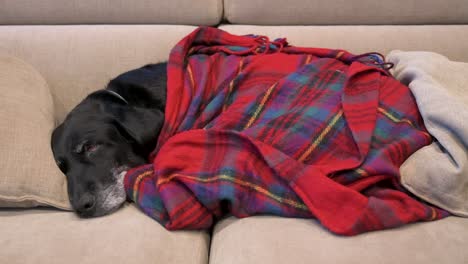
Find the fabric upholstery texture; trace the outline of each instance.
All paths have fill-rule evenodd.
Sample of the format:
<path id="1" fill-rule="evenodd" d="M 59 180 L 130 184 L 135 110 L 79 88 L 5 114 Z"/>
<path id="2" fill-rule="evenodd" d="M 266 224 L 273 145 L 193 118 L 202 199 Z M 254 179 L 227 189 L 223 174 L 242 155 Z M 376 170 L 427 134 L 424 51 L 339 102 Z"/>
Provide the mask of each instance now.
<path id="1" fill-rule="evenodd" d="M 221 21 L 222 15 L 222 1 L 216 0 L 197 0 L 195 5 L 191 0 L 154 1 L 148 0 L 69 0 L 65 1 L 59 0 L 0 0 L 0 24 L 180 24 L 203 25 L 216 25 Z"/>
<path id="2" fill-rule="evenodd" d="M 238 25 L 221 25 L 220 28 L 234 34 L 253 34 L 266 35 L 273 39 L 277 37 L 285 37 L 292 43 L 297 46 L 318 47 L 337 49 L 344 49 L 356 54 L 364 53 L 374 51 L 386 54 L 395 49 L 406 51 L 430 51 L 443 54 L 452 60 L 468 62 L 468 25 L 452 25 L 414 26 L 298 26 L 260 26 Z"/>
<path id="3" fill-rule="evenodd" d="M 369 24 L 406 24 L 451 24 L 468 22 L 468 6 L 465 0 L 450 0 L 446 1 L 430 0 L 402 0 L 390 1 L 356 0 L 351 1 L 341 0 L 330 0 L 326 1 L 316 0 L 292 0 L 287 2 L 280 0 L 224 0 L 225 16 L 230 23 L 237 24 L 272 25 L 325 25 L 352 24 L 356 25 Z"/>
<path id="4" fill-rule="evenodd" d="M 166 230 L 156 222 L 138 211 L 134 205 L 128 205 L 111 215 L 90 219 L 79 219 L 73 213 L 48 210 L 33 209 L 24 211 L 16 210 L 0 210 L 0 257 L 2 263 L 19 264 L 61 264 L 65 263 L 89 264 L 102 263 L 125 264 L 130 263 L 203 264 L 207 263 L 209 242 L 209 236 L 206 232 L 189 231 L 171 232 Z"/>
<path id="5" fill-rule="evenodd" d="M 186 26 L 137 25 L 121 25 L 117 26 L 109 25 L 79 25 L 73 26 L 0 26 L 0 49 L 26 61 L 35 67 L 44 77 L 47 81 L 54 97 L 56 119 L 60 121 L 81 100 L 92 91 L 104 88 L 109 80 L 126 71 L 151 63 L 167 60 L 171 48 L 184 36 L 191 32 L 196 27 Z"/>
<path id="6" fill-rule="evenodd" d="M 468 81 L 468 63 L 454 62 L 439 54 L 426 52 L 406 52 L 394 51 L 389 54 L 388 60 L 395 63 L 394 76 L 410 88 L 416 100 L 427 129 L 436 140 L 430 145 L 419 150 L 408 158 L 400 169 L 402 175 L 401 180 L 404 186 L 417 196 L 457 215 L 468 217 L 468 95 L 467 91 Z"/>
<path id="7" fill-rule="evenodd" d="M 228 218 L 220 222 L 214 229 L 210 252 L 210 264 L 243 264 L 260 263 L 279 264 L 285 263 L 306 264 L 311 263 L 334 264 L 340 263 L 353 264 L 371 263 L 386 264 L 417 264 L 440 263 L 463 264 L 468 262 L 468 252 L 463 249 L 468 237 L 468 221 L 462 218 L 451 217 L 434 222 L 413 224 L 400 228 L 383 231 L 366 233 L 355 237 L 339 237 L 331 234 L 317 223 L 310 220 L 292 219 L 267 216 L 259 216 L 241 219 Z"/>
<path id="8" fill-rule="evenodd" d="M 44 78 L 32 67 L 19 59 L 6 55 L 0 55 L 0 144 L 1 148 L 0 155 L 0 162 L 2 169 L 0 176 L 0 207 L 27 207 L 41 205 L 49 205 L 65 209 L 70 207 L 66 193 L 66 183 L 65 178 L 55 165 L 50 148 L 50 137 L 54 124 L 52 97 Z"/>

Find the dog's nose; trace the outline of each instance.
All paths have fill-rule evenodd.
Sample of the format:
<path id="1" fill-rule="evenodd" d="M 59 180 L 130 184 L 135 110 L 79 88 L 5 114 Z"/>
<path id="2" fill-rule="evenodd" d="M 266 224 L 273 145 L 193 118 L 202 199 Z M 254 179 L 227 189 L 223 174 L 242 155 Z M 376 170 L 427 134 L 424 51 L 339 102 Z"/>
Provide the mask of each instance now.
<path id="1" fill-rule="evenodd" d="M 87 216 L 91 213 L 92 213 L 95 207 L 95 198 L 93 195 L 89 194 L 84 194 L 78 201 L 77 205 L 76 210 L 79 214 L 83 216 Z"/>

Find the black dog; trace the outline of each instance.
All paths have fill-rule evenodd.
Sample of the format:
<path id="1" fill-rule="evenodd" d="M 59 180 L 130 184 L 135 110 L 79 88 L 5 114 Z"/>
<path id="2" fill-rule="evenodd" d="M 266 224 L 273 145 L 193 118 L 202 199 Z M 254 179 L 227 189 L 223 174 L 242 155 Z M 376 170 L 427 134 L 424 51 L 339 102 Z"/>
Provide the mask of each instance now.
<path id="1" fill-rule="evenodd" d="M 166 98 L 166 63 L 159 63 L 150 65 L 127 72 L 110 81 L 105 89 L 91 93 L 68 114 L 64 122 L 53 131 L 51 145 L 56 163 L 67 178 L 68 192 L 73 209 L 82 217 L 90 217 L 104 215 L 116 210 L 127 200 L 123 184 L 123 177 L 129 168 L 144 164 L 149 154 L 156 145 L 157 137 L 164 121 L 164 113 Z"/>

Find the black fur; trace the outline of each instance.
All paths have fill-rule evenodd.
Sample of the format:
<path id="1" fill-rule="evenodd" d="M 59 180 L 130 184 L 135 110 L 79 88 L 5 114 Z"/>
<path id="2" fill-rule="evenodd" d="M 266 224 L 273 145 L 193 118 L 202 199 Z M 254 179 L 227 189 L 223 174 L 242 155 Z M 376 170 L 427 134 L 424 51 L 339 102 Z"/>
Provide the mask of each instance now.
<path id="1" fill-rule="evenodd" d="M 90 94 L 69 113 L 63 122 L 52 132 L 51 145 L 56 162 L 67 178 L 68 192 L 73 209 L 82 217 L 89 217 L 107 214 L 119 208 L 125 200 L 121 178 L 122 173 L 128 169 L 145 163 L 148 156 L 156 144 L 157 138 L 164 121 L 164 113 L 166 98 L 166 86 L 167 80 L 166 63 L 158 63 L 145 66 L 122 74 L 110 81 L 105 89 L 118 93 L 124 100 L 113 93 L 103 90 L 99 90 Z"/>

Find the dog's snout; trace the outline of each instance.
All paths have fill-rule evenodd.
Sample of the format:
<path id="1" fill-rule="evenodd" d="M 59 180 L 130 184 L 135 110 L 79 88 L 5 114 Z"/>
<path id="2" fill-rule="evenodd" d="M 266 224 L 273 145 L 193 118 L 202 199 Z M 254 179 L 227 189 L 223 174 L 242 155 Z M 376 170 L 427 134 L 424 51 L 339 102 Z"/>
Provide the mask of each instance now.
<path id="1" fill-rule="evenodd" d="M 76 208 L 76 210 L 80 216 L 84 216 L 84 217 L 92 215 L 93 212 L 95 208 L 96 203 L 95 198 L 93 195 L 90 194 L 86 194 L 82 196 L 77 203 Z"/>

